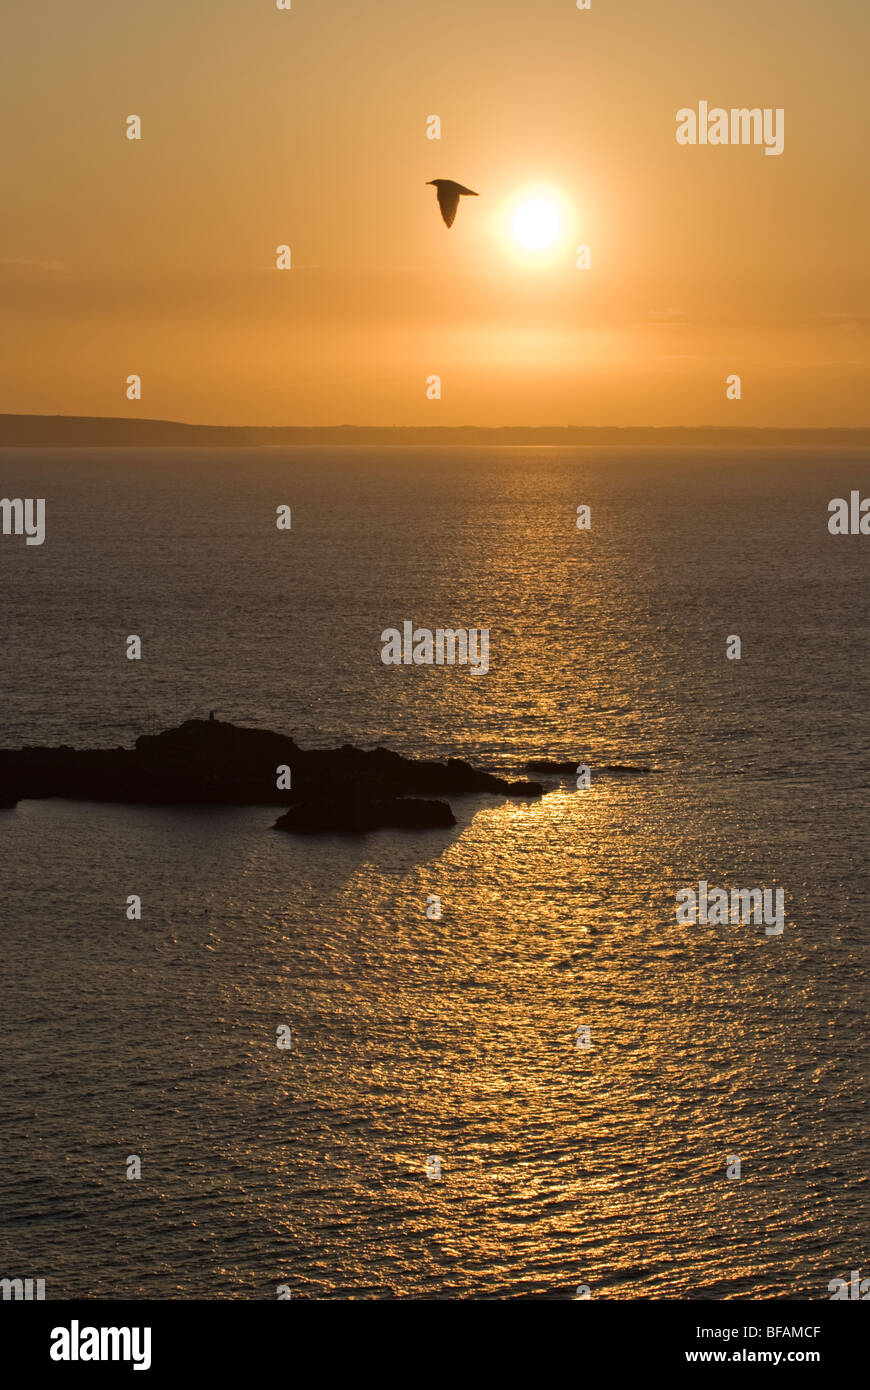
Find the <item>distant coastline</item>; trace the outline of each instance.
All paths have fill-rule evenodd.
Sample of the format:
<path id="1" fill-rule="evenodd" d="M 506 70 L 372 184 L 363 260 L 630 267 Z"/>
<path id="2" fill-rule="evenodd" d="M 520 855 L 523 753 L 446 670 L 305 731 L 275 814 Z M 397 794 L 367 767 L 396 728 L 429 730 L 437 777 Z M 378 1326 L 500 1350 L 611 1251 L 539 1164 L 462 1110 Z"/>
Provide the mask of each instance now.
<path id="1" fill-rule="evenodd" d="M 213 426 L 145 418 L 0 414 L 0 448 L 165 447 L 239 447 L 336 445 L 369 447 L 383 445 L 564 445 L 700 447 L 870 447 L 870 427 L 840 428 L 643 427 L 539 426 Z"/>

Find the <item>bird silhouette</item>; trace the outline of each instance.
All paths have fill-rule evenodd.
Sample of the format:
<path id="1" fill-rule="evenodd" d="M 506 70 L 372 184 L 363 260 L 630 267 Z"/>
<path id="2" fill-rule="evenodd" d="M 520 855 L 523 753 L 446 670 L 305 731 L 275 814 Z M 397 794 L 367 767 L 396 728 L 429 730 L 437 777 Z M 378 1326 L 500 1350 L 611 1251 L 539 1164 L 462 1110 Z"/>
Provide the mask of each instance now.
<path id="1" fill-rule="evenodd" d="M 427 186 L 435 186 L 437 191 L 437 198 L 442 217 L 448 229 L 452 226 L 459 204 L 460 195 L 479 196 L 477 193 L 451 180 L 441 179 L 428 181 Z"/>

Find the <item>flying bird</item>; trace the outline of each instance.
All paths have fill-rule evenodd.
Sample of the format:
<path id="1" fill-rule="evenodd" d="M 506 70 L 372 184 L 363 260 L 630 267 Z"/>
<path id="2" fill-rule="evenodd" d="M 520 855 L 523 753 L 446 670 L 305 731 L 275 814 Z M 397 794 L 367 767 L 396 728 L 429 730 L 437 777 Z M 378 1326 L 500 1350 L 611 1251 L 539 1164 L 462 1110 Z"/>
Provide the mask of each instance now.
<path id="1" fill-rule="evenodd" d="M 460 195 L 479 196 L 476 192 L 451 180 L 441 179 L 428 181 L 427 186 L 435 186 L 437 191 L 437 198 L 442 217 L 448 229 L 452 226 L 459 204 Z"/>

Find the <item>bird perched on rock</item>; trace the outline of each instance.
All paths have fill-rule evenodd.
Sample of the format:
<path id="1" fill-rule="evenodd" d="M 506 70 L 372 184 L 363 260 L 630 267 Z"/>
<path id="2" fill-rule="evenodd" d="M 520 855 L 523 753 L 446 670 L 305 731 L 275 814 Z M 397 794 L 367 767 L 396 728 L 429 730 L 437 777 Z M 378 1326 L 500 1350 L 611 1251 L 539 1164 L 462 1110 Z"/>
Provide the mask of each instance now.
<path id="1" fill-rule="evenodd" d="M 449 229 L 453 224 L 461 195 L 479 196 L 477 193 L 451 180 L 441 179 L 429 181 L 427 186 L 436 186 L 438 203 L 444 222 Z"/>

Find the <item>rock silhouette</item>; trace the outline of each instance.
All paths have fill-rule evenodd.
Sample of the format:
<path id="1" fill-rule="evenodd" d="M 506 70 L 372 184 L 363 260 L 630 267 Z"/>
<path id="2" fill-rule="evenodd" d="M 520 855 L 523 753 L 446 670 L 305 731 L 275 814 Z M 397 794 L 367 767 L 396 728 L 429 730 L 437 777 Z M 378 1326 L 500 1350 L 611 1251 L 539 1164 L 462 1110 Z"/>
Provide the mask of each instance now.
<path id="1" fill-rule="evenodd" d="M 57 797 L 150 805 L 277 805 L 292 813 L 281 819 L 280 828 L 311 833 L 341 829 L 356 831 L 399 825 L 419 829 L 456 824 L 449 806 L 435 801 L 414 802 L 411 798 L 481 793 L 531 797 L 542 795 L 540 783 L 511 782 L 476 769 L 462 760 L 450 759 L 445 763 L 409 759 L 381 747 L 369 752 L 347 745 L 331 750 L 302 750 L 292 738 L 272 732 L 238 726 L 213 719 L 188 721 L 160 734 L 139 736 L 133 749 L 76 750 L 68 746 L 0 750 L 0 805 L 12 805 L 19 800 Z M 277 786 L 278 767 L 289 767 L 291 786 L 284 790 Z"/>

